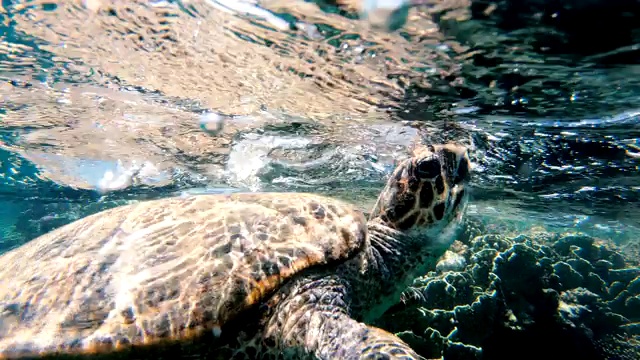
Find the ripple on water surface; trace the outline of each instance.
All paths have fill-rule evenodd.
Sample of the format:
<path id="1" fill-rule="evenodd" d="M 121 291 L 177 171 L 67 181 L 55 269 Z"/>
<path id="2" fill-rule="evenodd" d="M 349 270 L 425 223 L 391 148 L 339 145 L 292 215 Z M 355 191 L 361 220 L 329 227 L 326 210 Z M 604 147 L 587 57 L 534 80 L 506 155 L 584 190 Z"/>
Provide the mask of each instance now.
<path id="1" fill-rule="evenodd" d="M 137 189 L 168 189 L 226 183 L 240 189 L 320 191 L 367 194 L 359 199 L 369 205 L 396 158 L 417 141 L 461 140 L 471 145 L 475 171 L 475 197 L 484 201 L 499 198 L 508 206 L 574 219 L 575 224 L 598 223 L 600 228 L 618 228 L 617 223 L 638 226 L 638 112 L 622 106 L 608 115 L 563 117 L 509 115 L 510 107 L 498 108 L 488 106 L 486 94 L 464 100 L 442 90 L 446 76 L 450 90 L 458 86 L 451 76 L 467 76 L 471 87 L 477 67 L 458 67 L 467 48 L 448 37 L 429 14 L 456 10 L 443 5 L 438 9 L 418 8 L 419 16 L 395 33 L 375 32 L 354 22 L 347 7 L 340 10 L 303 2 L 255 10 L 217 9 L 206 2 L 178 2 L 84 3 L 84 8 L 64 2 L 46 5 L 26 2 L 7 6 L 2 16 L 5 29 L 1 52 L 3 148 L 8 153 L 5 194 L 21 187 L 37 189 L 43 181 L 54 186 L 100 194 Z M 618 81 L 615 73 L 583 63 L 577 86 L 595 90 L 604 81 Z M 539 79 L 555 80 L 549 69 L 570 69 L 559 58 L 546 64 L 520 61 L 521 82 L 534 72 Z M 27 182 L 12 179 L 18 159 L 36 169 Z M 545 101 L 529 106 L 550 114 L 556 110 Z M 141 36 L 119 36 L 124 25 Z M 578 105 L 588 92 L 571 98 Z M 225 126 L 206 124 L 214 118 Z M 493 45 L 501 52 L 502 40 Z M 294 54 L 304 54 L 302 63 Z"/>

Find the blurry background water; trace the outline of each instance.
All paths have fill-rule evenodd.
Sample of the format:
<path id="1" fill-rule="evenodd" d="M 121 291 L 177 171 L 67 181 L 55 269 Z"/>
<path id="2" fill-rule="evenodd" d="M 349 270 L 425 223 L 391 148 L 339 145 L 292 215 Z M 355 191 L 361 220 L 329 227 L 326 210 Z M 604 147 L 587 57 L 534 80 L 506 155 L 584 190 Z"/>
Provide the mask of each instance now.
<path id="1" fill-rule="evenodd" d="M 26 242 L 43 233 L 91 213 L 123 203 L 181 193 L 272 190 L 321 192 L 343 197 L 368 210 L 393 165 L 414 142 L 436 142 L 453 139 L 469 144 L 474 165 L 471 217 L 481 220 L 488 229 L 517 232 L 539 227 L 557 232 L 580 231 L 617 244 L 635 260 L 640 222 L 640 75 L 640 5 L 634 1 L 536 1 L 432 0 L 410 9 L 404 26 L 392 32 L 379 31 L 358 20 L 358 1 L 4 1 L 0 10 L 0 252 Z"/>

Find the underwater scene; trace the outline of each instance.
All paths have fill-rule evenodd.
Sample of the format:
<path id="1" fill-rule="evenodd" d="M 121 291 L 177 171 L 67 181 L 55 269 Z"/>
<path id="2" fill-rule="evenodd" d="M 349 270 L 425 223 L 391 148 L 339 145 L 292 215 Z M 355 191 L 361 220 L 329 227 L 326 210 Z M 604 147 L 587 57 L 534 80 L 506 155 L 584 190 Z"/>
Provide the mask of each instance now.
<path id="1" fill-rule="evenodd" d="M 288 0 L 118 0 L 2 1 L 0 7 L 0 359 L 24 358 L 151 359 L 201 358 L 420 359 L 468 360 L 495 359 L 640 359 L 640 5 L 637 1 L 465 0 Z"/>

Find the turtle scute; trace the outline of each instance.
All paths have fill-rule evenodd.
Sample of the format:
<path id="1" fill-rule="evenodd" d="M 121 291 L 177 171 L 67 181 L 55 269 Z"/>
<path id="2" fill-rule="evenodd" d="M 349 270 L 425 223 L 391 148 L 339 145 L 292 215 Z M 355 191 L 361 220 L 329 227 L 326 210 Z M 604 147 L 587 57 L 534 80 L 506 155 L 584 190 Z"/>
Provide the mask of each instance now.
<path id="1" fill-rule="evenodd" d="M 176 340 L 183 342 L 203 334 L 219 333 L 240 314 L 262 301 L 293 276 L 310 267 L 335 264 L 354 256 L 364 245 L 366 237 L 366 221 L 362 213 L 339 201 L 314 195 L 264 193 L 258 194 L 206 195 L 155 200 L 115 208 L 84 218 L 55 230 L 0 256 L 0 358 L 31 354 L 108 352 L 125 347 Z"/>

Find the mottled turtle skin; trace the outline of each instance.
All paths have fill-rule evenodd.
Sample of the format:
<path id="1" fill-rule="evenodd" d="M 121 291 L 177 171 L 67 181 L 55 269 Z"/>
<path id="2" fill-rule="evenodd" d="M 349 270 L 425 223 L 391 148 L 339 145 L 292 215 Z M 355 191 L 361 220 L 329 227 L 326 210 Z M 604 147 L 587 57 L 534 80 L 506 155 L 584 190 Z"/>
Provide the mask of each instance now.
<path id="1" fill-rule="evenodd" d="M 368 325 L 396 302 L 413 278 L 427 272 L 453 240 L 452 234 L 464 211 L 466 200 L 464 187 L 469 177 L 469 161 L 465 147 L 454 144 L 415 147 L 412 157 L 399 163 L 378 199 L 368 221 L 354 206 L 319 195 L 296 193 L 244 193 L 167 198 L 118 207 L 89 216 L 55 230 L 0 256 L 0 358 L 178 359 L 182 358 L 245 359 L 271 358 L 318 359 L 420 359 L 418 355 L 395 335 Z"/>

